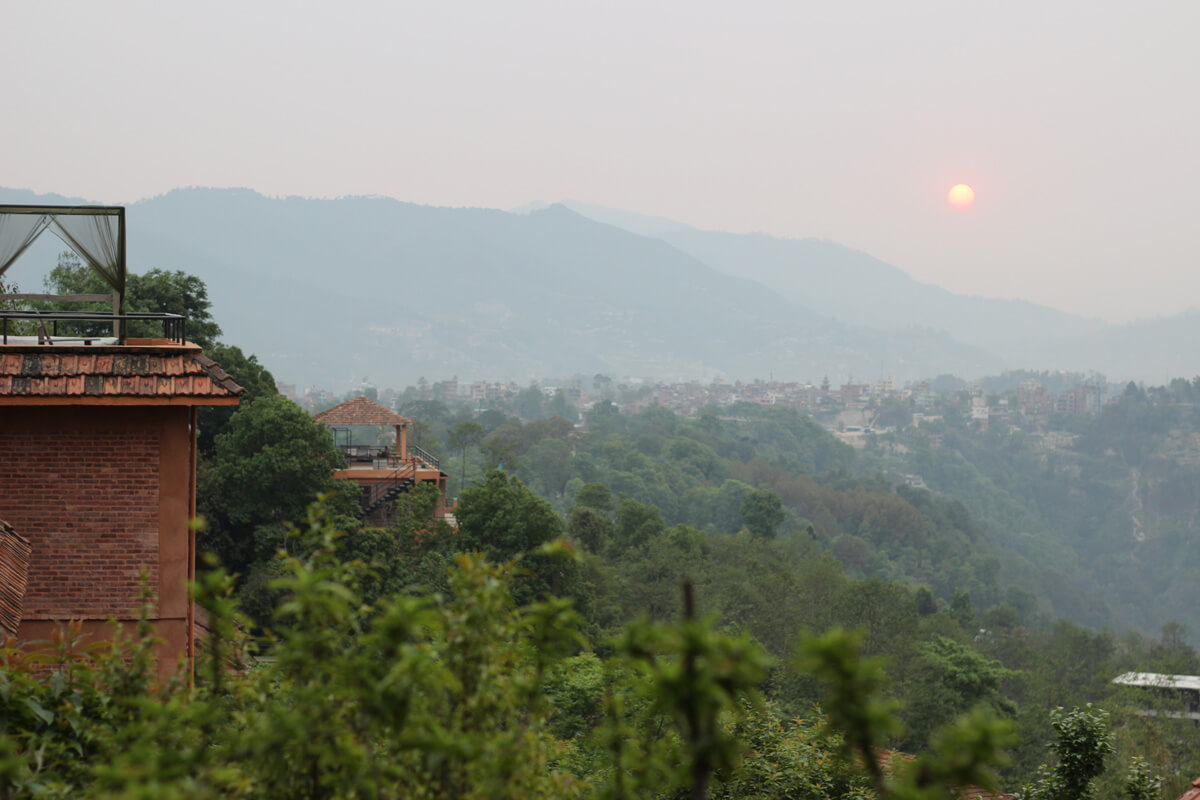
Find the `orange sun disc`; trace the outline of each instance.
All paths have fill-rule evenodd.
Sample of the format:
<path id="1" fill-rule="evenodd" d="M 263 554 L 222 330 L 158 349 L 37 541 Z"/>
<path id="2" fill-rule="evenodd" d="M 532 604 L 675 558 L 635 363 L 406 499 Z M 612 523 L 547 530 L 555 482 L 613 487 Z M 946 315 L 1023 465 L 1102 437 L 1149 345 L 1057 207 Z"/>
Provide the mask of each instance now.
<path id="1" fill-rule="evenodd" d="M 972 206 L 975 200 L 975 192 L 971 187 L 965 184 L 958 184 L 950 189 L 948 195 L 948 201 L 950 205 L 956 209 L 963 210 Z"/>

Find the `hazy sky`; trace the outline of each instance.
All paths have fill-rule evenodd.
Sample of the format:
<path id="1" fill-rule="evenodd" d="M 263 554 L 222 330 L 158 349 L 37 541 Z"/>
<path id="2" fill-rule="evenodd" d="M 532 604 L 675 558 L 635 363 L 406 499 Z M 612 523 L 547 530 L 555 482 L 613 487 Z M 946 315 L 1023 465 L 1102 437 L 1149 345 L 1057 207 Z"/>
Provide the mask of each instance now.
<path id="1" fill-rule="evenodd" d="M 294 2 L 10 3 L 0 33 L 0 61 L 7 75 L 0 154 L 0 185 L 127 203 L 182 186 L 245 186 L 270 195 L 334 196 L 375 193 L 418 203 L 512 208 L 531 201 L 569 198 L 673 218 L 705 228 L 827 238 L 870 252 L 925 280 L 959 291 L 1032 300 L 1115 321 L 1200 307 L 1200 2 L 1013 2 L 636 2 Z M 972 184 L 979 198 L 968 212 L 950 210 L 944 195 L 957 181 Z"/>

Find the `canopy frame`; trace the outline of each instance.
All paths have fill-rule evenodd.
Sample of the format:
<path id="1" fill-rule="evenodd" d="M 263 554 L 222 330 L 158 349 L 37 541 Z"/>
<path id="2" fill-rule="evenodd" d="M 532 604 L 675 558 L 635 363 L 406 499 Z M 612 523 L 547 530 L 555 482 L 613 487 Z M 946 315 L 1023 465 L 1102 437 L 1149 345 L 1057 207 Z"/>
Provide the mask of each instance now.
<path id="1" fill-rule="evenodd" d="M 35 240 L 48 230 L 55 234 L 113 289 L 113 316 L 120 320 L 118 340 L 125 341 L 124 303 L 127 274 L 126 243 L 126 210 L 124 206 L 10 205 L 0 203 L 0 278 Z M 78 217 L 97 217 L 116 218 L 116 241 L 109 240 L 111 230 L 97 222 L 88 230 L 71 223 Z M 10 230 L 5 221 L 14 216 L 37 218 L 24 220 Z M 0 295 L 17 300 L 17 295 Z"/>

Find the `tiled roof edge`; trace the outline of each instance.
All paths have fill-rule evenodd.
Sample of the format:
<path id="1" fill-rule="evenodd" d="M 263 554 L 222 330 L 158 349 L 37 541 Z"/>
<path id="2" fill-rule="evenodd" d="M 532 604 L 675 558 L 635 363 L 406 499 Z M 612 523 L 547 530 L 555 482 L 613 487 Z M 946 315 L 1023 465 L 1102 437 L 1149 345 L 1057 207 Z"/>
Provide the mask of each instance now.
<path id="1" fill-rule="evenodd" d="M 31 545 L 31 541 L 26 537 L 21 534 L 14 528 L 4 520 L 0 520 L 0 531 L 4 532 L 6 535 L 14 537 L 25 545 Z"/>
<path id="2" fill-rule="evenodd" d="M 313 419 L 327 425 L 410 425 L 413 421 L 364 396 L 360 395 L 338 405 L 315 414 Z M 374 417 L 370 420 L 364 421 L 363 417 Z"/>
<path id="3" fill-rule="evenodd" d="M 194 362 L 200 366 L 214 383 L 220 385 L 232 394 L 239 396 L 245 393 L 245 389 L 234 381 L 232 377 L 215 361 L 200 352 L 195 354 L 193 358 Z"/>

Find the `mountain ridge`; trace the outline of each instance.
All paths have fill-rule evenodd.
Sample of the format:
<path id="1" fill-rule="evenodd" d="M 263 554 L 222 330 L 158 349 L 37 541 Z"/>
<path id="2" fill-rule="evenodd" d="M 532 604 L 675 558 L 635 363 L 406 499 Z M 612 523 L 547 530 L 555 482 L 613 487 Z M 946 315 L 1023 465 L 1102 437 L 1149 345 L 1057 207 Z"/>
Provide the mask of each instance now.
<path id="1" fill-rule="evenodd" d="M 227 339 L 255 353 L 289 382 L 342 386 L 369 375 L 375 382 L 405 385 L 422 376 L 528 380 L 597 372 L 671 380 L 777 376 L 805 382 L 891 374 L 901 382 L 949 372 L 972 378 L 1014 367 L 1109 371 L 1116 378 L 1161 379 L 1164 367 L 1176 374 L 1200 373 L 1200 358 L 1162 345 L 1200 332 L 1200 314 L 1117 327 L 1022 302 L 966 297 L 914 281 L 896 267 L 831 242 L 702 231 L 664 219 L 613 211 L 641 225 L 643 233 L 595 220 L 561 203 L 519 213 L 493 209 L 425 206 L 388 197 L 270 198 L 251 189 L 175 188 L 129 205 L 131 270 L 181 269 L 203 277 Z M 23 203 L 86 201 L 0 188 L 0 200 Z M 793 264 L 791 284 L 762 273 L 777 263 Z M 985 308 L 991 308 L 994 336 L 984 336 Z M 1156 357 L 1143 358 L 1137 348 L 1150 348 Z M 933 313 L 940 302 L 951 311 Z"/>
<path id="2" fill-rule="evenodd" d="M 576 201 L 563 201 L 567 207 L 606 224 L 625 225 L 661 239 L 721 271 L 754 279 L 791 300 L 827 310 L 830 316 L 852 323 L 886 329 L 924 324 L 944 331 L 954 338 L 980 348 L 999 351 L 1004 357 L 1019 356 L 1021 351 L 1009 347 L 1014 320 L 1037 326 L 1039 335 L 1068 336 L 1100 332 L 1107 324 L 1018 298 L 995 298 L 955 293 L 931 283 L 916 280 L 901 269 L 864 252 L 826 239 L 813 238 L 791 239 L 758 232 L 743 234 L 704 230 L 660 217 L 649 217 Z M 864 282 L 873 282 L 874 293 L 863 292 Z M 988 319 L 995 319 L 991 329 L 987 328 Z"/>

